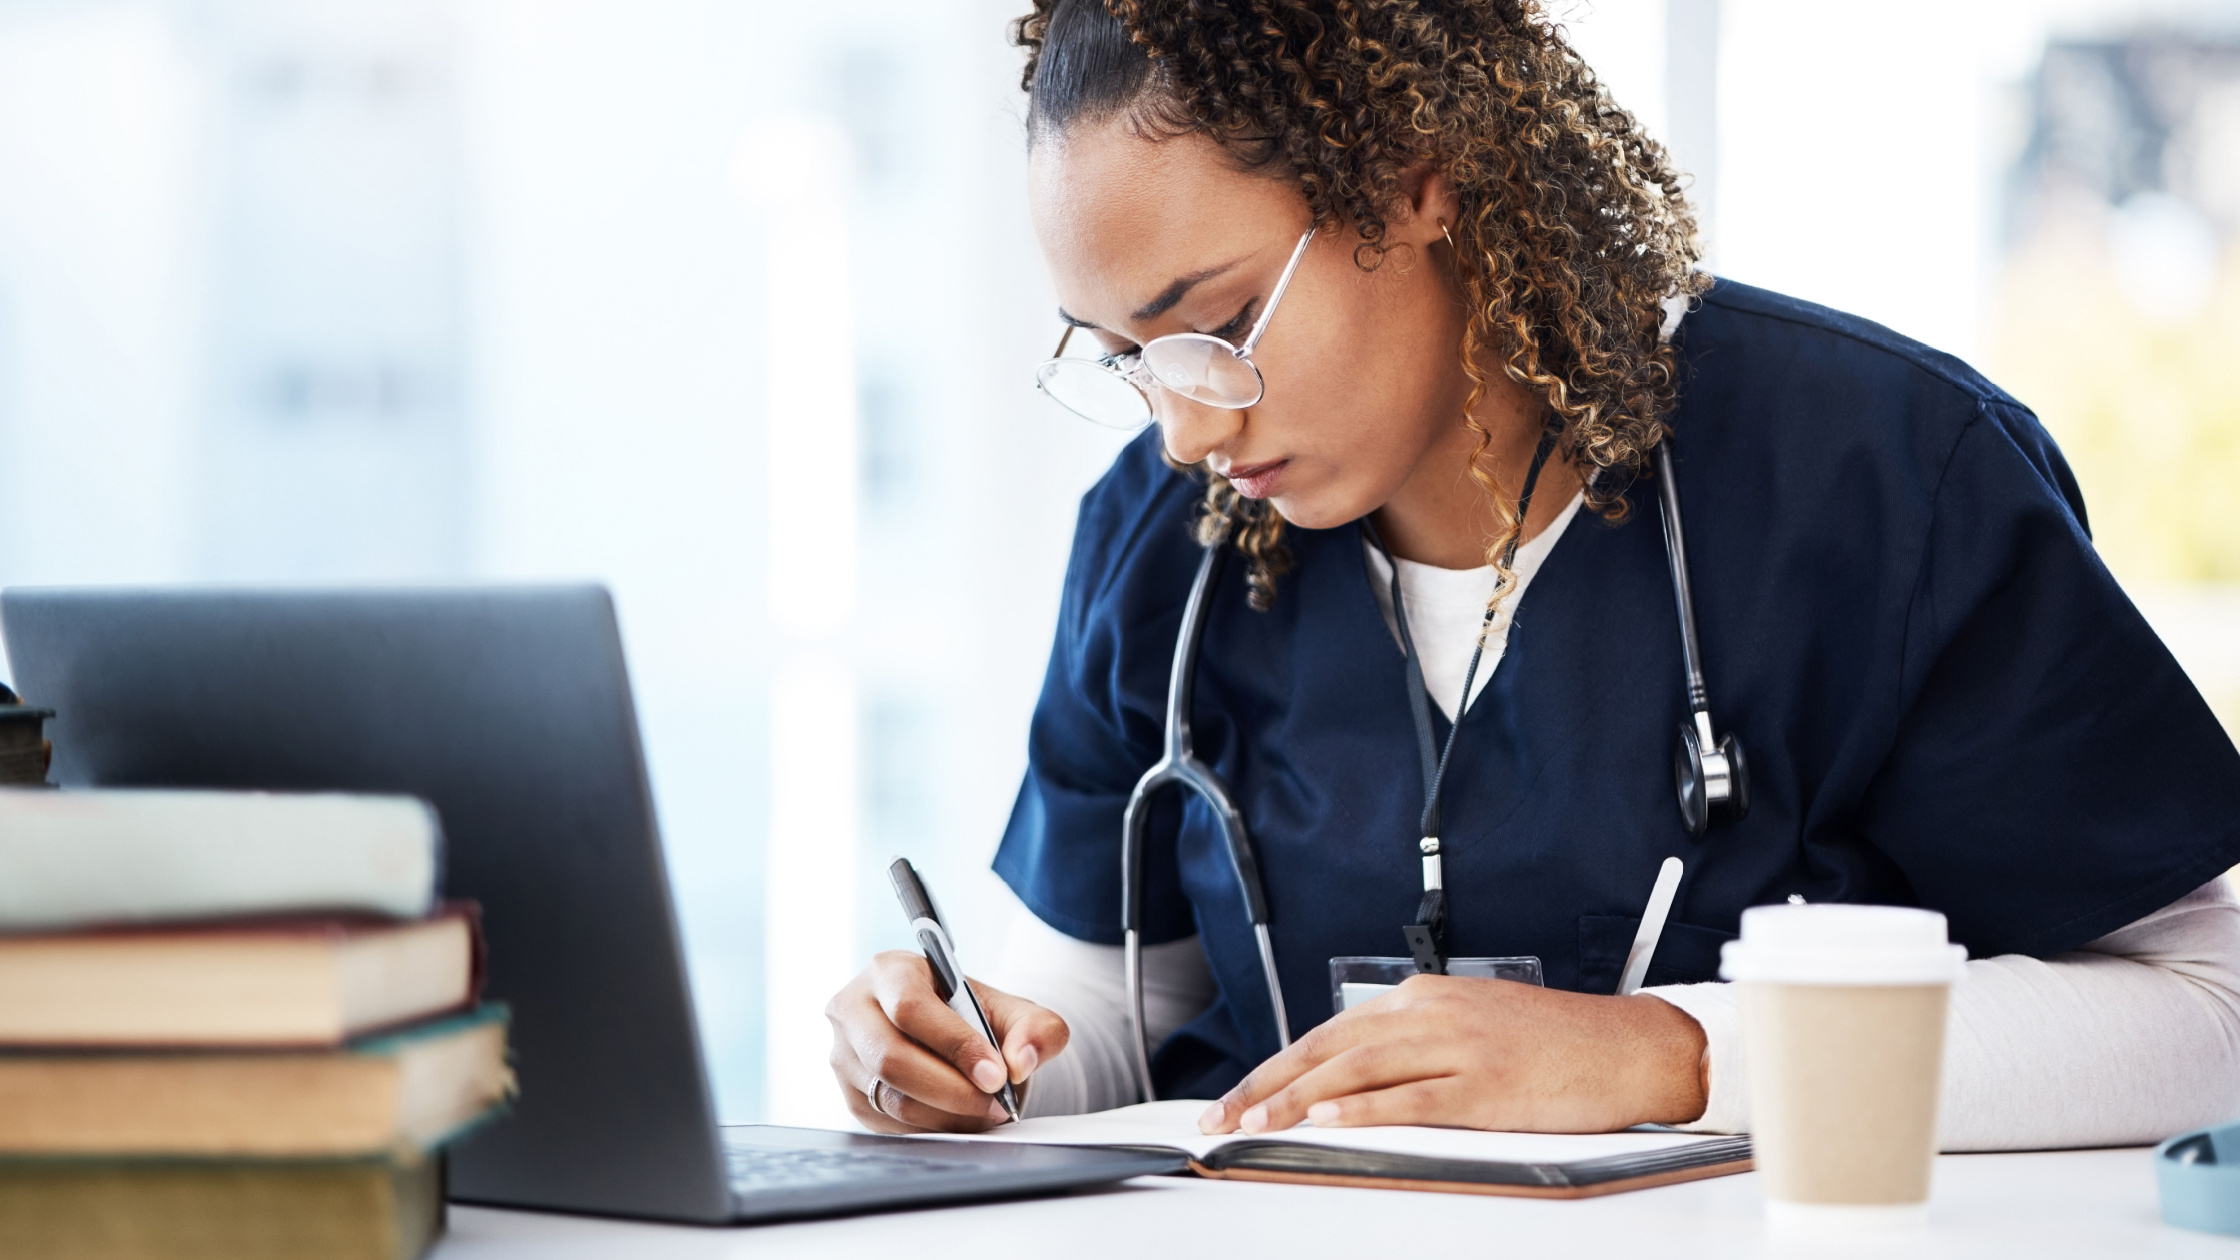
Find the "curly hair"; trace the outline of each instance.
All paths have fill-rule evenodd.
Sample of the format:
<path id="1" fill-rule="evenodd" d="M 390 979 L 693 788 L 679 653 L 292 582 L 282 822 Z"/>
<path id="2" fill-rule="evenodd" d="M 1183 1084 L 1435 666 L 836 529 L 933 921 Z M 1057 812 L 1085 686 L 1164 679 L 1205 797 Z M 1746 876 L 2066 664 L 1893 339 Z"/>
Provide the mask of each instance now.
<path id="1" fill-rule="evenodd" d="M 1404 203 L 1404 176 L 1427 161 L 1439 166 L 1457 189 L 1461 211 L 1450 232 L 1468 313 L 1460 360 L 1471 384 L 1464 420 L 1478 436 L 1470 467 L 1501 525 L 1488 548 L 1500 598 L 1514 579 L 1502 557 L 1524 526 L 1488 465 L 1493 435 L 1474 416 L 1487 390 L 1486 361 L 1545 401 L 1558 455 L 1585 472 L 1587 505 L 1614 522 L 1626 515 L 1625 493 L 1663 436 L 1677 393 L 1674 353 L 1658 338 L 1666 299 L 1703 291 L 1695 220 L 1664 149 L 1611 97 L 1535 0 L 1037 0 L 1013 26 L 1013 41 L 1028 50 L 1029 137 L 1121 113 L 1152 137 L 1197 132 L 1214 139 L 1240 168 L 1287 178 L 1298 185 L 1318 226 L 1348 225 L 1356 235 L 1355 264 L 1373 270 L 1386 254 L 1386 217 Z M 1278 514 L 1209 474 L 1199 539 L 1210 546 L 1229 535 L 1248 558 L 1252 606 L 1265 610 L 1289 561 Z"/>

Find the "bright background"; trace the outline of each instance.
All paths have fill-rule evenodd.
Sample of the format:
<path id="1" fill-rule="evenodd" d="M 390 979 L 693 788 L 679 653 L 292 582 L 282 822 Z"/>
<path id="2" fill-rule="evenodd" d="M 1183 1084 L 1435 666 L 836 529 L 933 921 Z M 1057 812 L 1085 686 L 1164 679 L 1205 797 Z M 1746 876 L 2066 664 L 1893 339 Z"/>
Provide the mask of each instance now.
<path id="1" fill-rule="evenodd" d="M 1018 60 L 1002 29 L 1019 0 L 811 5 L 701 0 L 0 0 L 0 583 L 603 580 L 617 592 L 717 1093 L 726 1120 L 836 1121 L 821 1003 L 872 951 L 904 942 L 880 869 L 893 852 L 914 857 L 960 924 L 967 961 L 990 954 L 1008 897 L 985 868 L 1017 785 L 1076 501 L 1122 441 L 1041 403 L 1028 376 L 1059 330 L 1024 213 Z M 1717 272 L 1856 311 L 1976 362 L 2042 413 L 2078 466 L 2104 553 L 2229 722 L 2240 727 L 2240 405 L 2225 378 L 2240 355 L 2240 4 L 2027 0 L 1862 5 L 1793 0 L 1596 0 L 1559 9 L 1591 62 L 1694 172 Z"/>

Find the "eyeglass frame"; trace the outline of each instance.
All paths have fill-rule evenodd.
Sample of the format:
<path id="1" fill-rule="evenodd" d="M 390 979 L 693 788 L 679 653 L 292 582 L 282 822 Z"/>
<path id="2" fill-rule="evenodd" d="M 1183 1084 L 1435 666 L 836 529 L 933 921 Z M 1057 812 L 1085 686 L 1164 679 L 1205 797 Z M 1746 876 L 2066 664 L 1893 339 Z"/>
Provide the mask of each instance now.
<path id="1" fill-rule="evenodd" d="M 1107 423 L 1066 403 L 1046 388 L 1045 371 L 1062 363 L 1089 366 L 1107 372 L 1130 386 L 1143 401 L 1144 414 L 1138 425 L 1157 418 L 1143 383 L 1144 379 L 1167 389 L 1145 363 L 1146 353 L 1157 344 L 1211 342 L 1251 369 L 1258 389 L 1252 399 L 1238 403 L 1200 402 L 1204 405 L 1234 411 L 1256 405 L 1265 398 L 1266 380 L 1252 355 L 1266 331 L 1319 227 L 1311 225 L 1296 245 L 1253 328 L 1242 342 L 1233 344 L 1212 334 L 1193 332 L 1174 333 L 1151 339 L 1130 352 L 1091 359 L 1064 360 L 1064 350 L 1081 326 L 1068 323 L 1052 356 L 1036 368 L 1036 387 L 1060 406 L 1091 423 Z M 1118 365 L 1127 358 L 1135 361 L 1125 369 Z"/>

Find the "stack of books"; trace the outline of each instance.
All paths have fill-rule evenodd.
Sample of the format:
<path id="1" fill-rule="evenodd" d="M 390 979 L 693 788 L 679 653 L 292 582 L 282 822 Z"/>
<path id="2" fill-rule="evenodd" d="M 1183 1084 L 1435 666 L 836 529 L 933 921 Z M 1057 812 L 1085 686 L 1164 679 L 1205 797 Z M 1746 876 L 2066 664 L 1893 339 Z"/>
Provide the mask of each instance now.
<path id="1" fill-rule="evenodd" d="M 442 1147 L 499 1112 L 513 1093 L 503 1008 L 478 1004 L 483 951 L 475 907 L 436 900 L 441 833 L 428 807 L 402 798 L 165 791 L 65 792 L 0 788 L 0 1256 L 408 1259 L 423 1254 L 443 1229 Z"/>

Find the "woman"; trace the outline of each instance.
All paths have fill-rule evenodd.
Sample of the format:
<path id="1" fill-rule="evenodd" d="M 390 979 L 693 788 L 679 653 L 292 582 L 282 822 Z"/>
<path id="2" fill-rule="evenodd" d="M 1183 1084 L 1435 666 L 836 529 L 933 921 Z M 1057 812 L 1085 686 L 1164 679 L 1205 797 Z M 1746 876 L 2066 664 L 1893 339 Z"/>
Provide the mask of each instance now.
<path id="1" fill-rule="evenodd" d="M 858 1119 L 878 1130 L 985 1128 L 1003 1118 L 988 1092 L 1021 1081 L 1030 1113 L 1111 1107 L 1139 1098 L 1120 982 L 1120 827 L 1128 792 L 1159 755 L 1170 652 L 1204 544 L 1243 556 L 1212 592 L 1193 713 L 1197 749 L 1230 786 L 1256 842 L 1291 1045 L 1282 1049 L 1252 927 L 1212 814 L 1195 804 L 1152 816 L 1142 896 L 1153 1081 L 1160 1097 L 1208 1097 L 1207 1132 L 1390 1122 L 1583 1132 L 1650 1122 L 1747 1129 L 1734 1004 L 1716 965 L 1744 907 L 1791 898 L 1929 906 L 1976 959 L 1955 997 L 1943 1139 L 1948 1149 L 2143 1141 L 2240 1111 L 2240 910 L 2218 876 L 2240 859 L 2240 754 L 2092 553 L 2076 484 L 2032 415 L 1964 365 L 1860 320 L 1696 273 L 1692 218 L 1664 153 L 1605 94 L 1531 0 L 1353 5 L 1287 0 L 1040 0 L 1018 30 L 1030 56 L 1031 205 L 1073 338 L 1091 338 L 1124 386 L 1054 394 L 1086 411 L 1136 405 L 1157 422 L 1084 499 L 1027 777 L 995 864 L 1025 904 L 999 988 L 985 986 L 1000 1054 L 939 1003 L 914 955 L 883 955 L 832 1002 L 835 1071 Z M 1689 714 L 1654 466 L 1664 443 L 1676 472 L 1712 706 L 1748 751 L 1748 793 L 1692 839 L 1673 797 L 1674 731 Z M 1535 956 L 1547 987 L 1432 973 L 1330 1018 L 1330 958 L 1423 950 L 1434 956 Z M 1677 853 L 1688 870 L 1642 994 L 1611 995 L 1659 863 Z M 1205 334 L 1250 350 L 1169 376 L 1176 334 Z M 1444 911 L 1425 891 L 1418 846 L 1443 864 Z"/>

